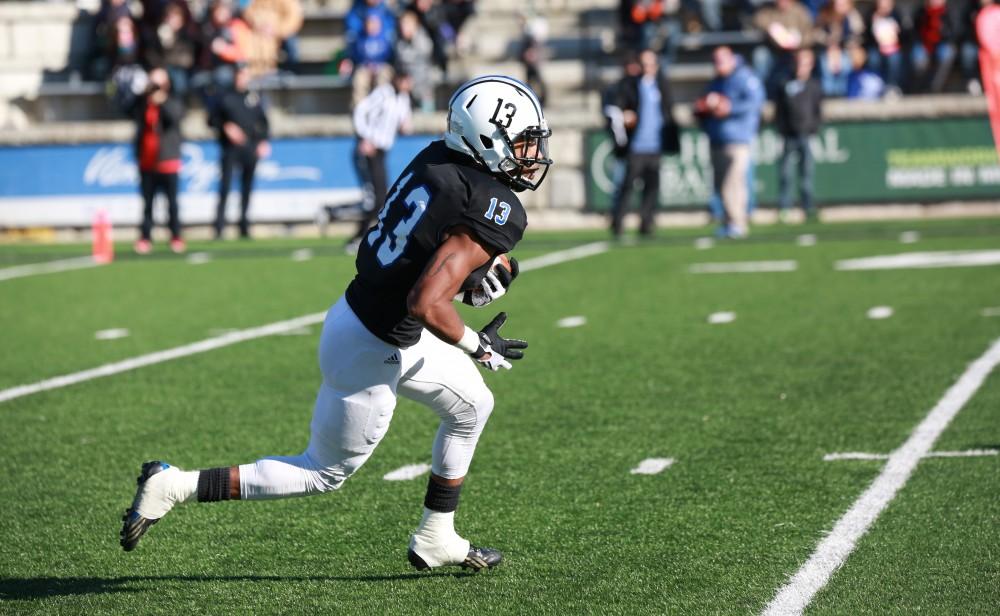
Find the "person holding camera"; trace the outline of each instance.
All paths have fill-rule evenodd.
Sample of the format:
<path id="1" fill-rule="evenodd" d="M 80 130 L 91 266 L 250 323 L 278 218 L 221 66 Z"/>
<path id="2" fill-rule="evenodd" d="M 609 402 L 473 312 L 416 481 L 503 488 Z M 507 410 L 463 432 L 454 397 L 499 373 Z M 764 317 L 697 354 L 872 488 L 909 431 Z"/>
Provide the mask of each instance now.
<path id="1" fill-rule="evenodd" d="M 157 67 L 151 70 L 145 94 L 137 99 L 133 111 L 137 124 L 135 154 L 139 169 L 141 193 L 144 206 L 139 240 L 134 244 L 135 251 L 140 254 L 148 254 L 152 249 L 153 206 L 157 193 L 164 193 L 168 203 L 168 223 L 171 235 L 170 248 L 175 253 L 183 253 L 186 247 L 181 235 L 178 198 L 182 135 L 180 126 L 184 111 L 182 103 L 172 94 L 170 79 L 166 69 Z"/>

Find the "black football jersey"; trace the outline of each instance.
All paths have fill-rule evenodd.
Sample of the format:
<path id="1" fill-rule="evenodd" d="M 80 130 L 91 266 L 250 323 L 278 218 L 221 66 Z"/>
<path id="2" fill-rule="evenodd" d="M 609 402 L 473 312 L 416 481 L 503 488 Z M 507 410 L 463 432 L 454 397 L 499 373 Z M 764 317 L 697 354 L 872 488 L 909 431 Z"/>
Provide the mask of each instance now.
<path id="1" fill-rule="evenodd" d="M 407 296 L 451 228 L 460 225 L 470 228 L 494 255 L 510 252 L 522 237 L 527 224 L 525 210 L 513 191 L 494 176 L 478 167 L 470 157 L 450 149 L 442 140 L 431 143 L 414 158 L 390 189 L 377 221 L 362 239 L 356 260 L 357 274 L 346 290 L 346 299 L 360 320 L 374 335 L 391 344 L 405 349 L 419 340 L 423 325 L 407 313 Z"/>

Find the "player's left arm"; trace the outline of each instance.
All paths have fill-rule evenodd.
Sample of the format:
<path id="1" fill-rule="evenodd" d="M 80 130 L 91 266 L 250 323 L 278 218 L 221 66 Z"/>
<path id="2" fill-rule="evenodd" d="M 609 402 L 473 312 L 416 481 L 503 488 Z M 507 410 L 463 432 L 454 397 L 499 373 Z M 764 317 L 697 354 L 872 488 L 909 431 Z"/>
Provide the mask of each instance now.
<path id="1" fill-rule="evenodd" d="M 510 367 L 503 358 L 518 359 L 522 354 L 519 349 L 527 347 L 523 341 L 505 340 L 493 331 L 493 336 L 484 341 L 481 333 L 467 327 L 453 304 L 453 300 L 465 280 L 474 270 L 491 261 L 495 250 L 484 244 L 468 227 L 460 226 L 452 229 L 448 238 L 442 243 L 409 293 L 407 303 L 409 314 L 419 321 L 436 336 L 448 343 L 456 345 L 493 370 L 503 367 Z M 499 323 L 494 329 L 499 329 Z"/>

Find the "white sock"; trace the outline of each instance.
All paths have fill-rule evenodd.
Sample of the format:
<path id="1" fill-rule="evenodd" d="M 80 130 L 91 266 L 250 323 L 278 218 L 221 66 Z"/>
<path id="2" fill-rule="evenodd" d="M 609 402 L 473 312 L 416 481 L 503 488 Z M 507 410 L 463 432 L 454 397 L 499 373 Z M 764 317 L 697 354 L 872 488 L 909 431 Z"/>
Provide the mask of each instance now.
<path id="1" fill-rule="evenodd" d="M 150 519 L 160 519 L 178 503 L 192 500 L 196 497 L 199 472 L 195 471 L 184 471 L 172 466 L 148 478 L 136 504 L 136 510 L 144 517 Z"/>
<path id="2" fill-rule="evenodd" d="M 169 491 L 171 497 L 178 503 L 196 500 L 198 480 L 200 471 L 183 471 L 178 469 L 180 472 L 172 479 Z"/>
<path id="3" fill-rule="evenodd" d="M 425 507 L 423 517 L 417 529 L 411 537 L 410 547 L 431 567 L 460 564 L 465 560 L 469 550 L 469 542 L 458 535 L 454 529 L 454 511 L 445 513 L 430 510 Z"/>

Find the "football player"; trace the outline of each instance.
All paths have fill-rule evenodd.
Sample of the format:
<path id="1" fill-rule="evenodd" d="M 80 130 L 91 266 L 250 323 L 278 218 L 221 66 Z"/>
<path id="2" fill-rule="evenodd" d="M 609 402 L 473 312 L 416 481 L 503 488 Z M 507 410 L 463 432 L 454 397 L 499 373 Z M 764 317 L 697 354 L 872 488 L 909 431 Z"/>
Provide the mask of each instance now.
<path id="1" fill-rule="evenodd" d="M 229 500 L 254 500 L 311 495 L 336 490 L 364 464 L 387 432 L 398 395 L 420 402 L 434 410 L 442 420 L 432 447 L 432 471 L 426 492 L 422 519 L 409 540 L 408 561 L 419 570 L 454 565 L 478 570 L 499 565 L 503 555 L 496 549 L 474 546 L 456 532 L 453 521 L 462 486 L 478 440 L 495 402 L 478 369 L 496 371 L 523 357 L 524 341 L 504 338 L 499 332 L 507 316 L 501 312 L 479 332 L 465 325 L 452 302 L 457 296 L 479 305 L 503 296 L 518 271 L 513 259 L 509 268 L 494 264 L 497 256 L 510 252 L 526 230 L 526 214 L 515 192 L 539 187 L 551 163 L 546 148 L 550 133 L 537 97 L 525 84 L 505 76 L 484 76 L 465 83 L 451 96 L 445 138 L 431 143 L 415 157 L 392 186 L 375 224 L 365 235 L 356 259 L 357 274 L 326 317 L 318 349 L 322 380 L 314 407 L 309 445 L 301 455 L 270 457 L 237 466 L 187 471 L 159 461 L 143 463 L 134 500 L 124 517 L 120 543 L 127 552 L 134 549 L 146 531 L 178 503 Z"/>

